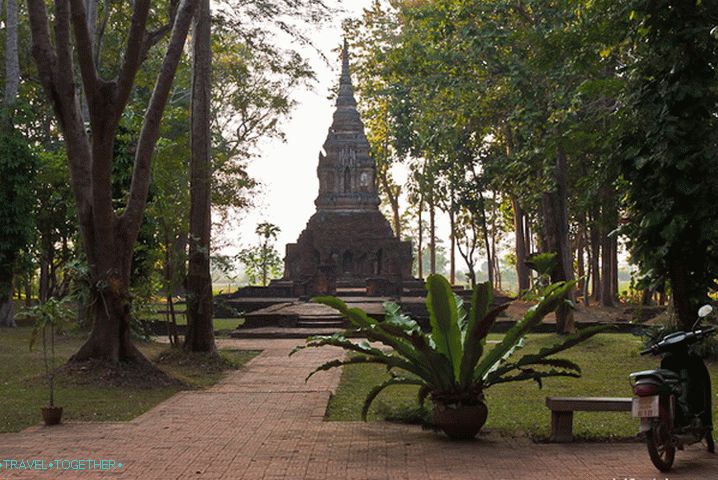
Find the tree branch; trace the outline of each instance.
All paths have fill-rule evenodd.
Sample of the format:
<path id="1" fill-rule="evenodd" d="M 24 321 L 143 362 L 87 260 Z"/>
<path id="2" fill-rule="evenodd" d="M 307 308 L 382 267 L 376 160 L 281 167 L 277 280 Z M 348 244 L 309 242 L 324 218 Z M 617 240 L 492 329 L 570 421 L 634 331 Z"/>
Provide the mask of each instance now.
<path id="1" fill-rule="evenodd" d="M 56 81 L 55 86 L 65 94 L 70 90 L 74 93 L 73 60 L 71 46 L 70 23 L 69 19 L 70 15 L 68 0 L 55 0 L 55 48 L 57 56 L 57 60 L 55 72 Z"/>
<path id="2" fill-rule="evenodd" d="M 160 123 L 172 84 L 177 67 L 180 61 L 188 32 L 198 0 L 182 0 L 176 16 L 169 43 L 144 120 L 136 152 L 132 179 L 127 207 L 120 220 L 120 228 L 126 228 L 127 240 L 133 242 L 138 233 L 147 199 L 150 181 L 151 159 L 160 130 Z"/>
<path id="3" fill-rule="evenodd" d="M 53 101 L 56 95 L 54 92 L 54 74 L 57 62 L 57 57 L 51 43 L 49 31 L 49 23 L 45 3 L 41 0 L 27 0 L 28 10 L 28 14 L 30 23 L 32 40 L 32 52 L 36 62 L 40 78 L 40 82 Z"/>
<path id="4" fill-rule="evenodd" d="M 103 15 L 102 19 L 100 23 L 100 27 L 96 34 L 96 44 L 94 52 L 94 60 L 98 70 L 100 69 L 101 50 L 105 32 L 110 16 L 110 8 L 109 1 L 104 1 Z"/>
<path id="5" fill-rule="evenodd" d="M 88 104 L 92 110 L 97 91 L 97 83 L 98 79 L 96 66 L 93 56 L 92 45 L 93 41 L 89 32 L 85 7 L 83 0 L 69 0 L 71 7 L 71 18 L 76 40 L 76 46 L 77 56 L 83 83 L 84 90 L 87 98 Z"/>
<path id="6" fill-rule="evenodd" d="M 43 0 L 27 0 L 29 18 L 31 29 L 33 54 L 40 76 L 40 81 L 50 100 L 62 129 L 68 155 L 73 190 L 77 206 L 78 214 L 86 241 L 92 230 L 91 221 L 91 201 L 92 195 L 90 171 L 90 153 L 89 144 L 80 113 L 80 107 L 75 92 L 70 38 L 69 17 L 69 6 L 66 0 L 56 0 L 55 23 L 55 49 L 50 39 L 48 14 Z"/>
<path id="7" fill-rule="evenodd" d="M 148 54 L 149 50 L 159 42 L 165 35 L 171 31 L 172 27 L 172 23 L 167 23 L 161 27 L 148 33 L 147 34 L 144 39 L 140 56 L 140 64 L 145 60 Z"/>
<path id="8" fill-rule="evenodd" d="M 116 115 L 119 117 L 127 103 L 133 86 L 136 74 L 140 67 L 146 29 L 146 24 L 149 16 L 150 0 L 136 0 L 134 6 L 130 29 L 123 61 L 117 83 L 116 100 Z"/>
<path id="9" fill-rule="evenodd" d="M 178 0 L 171 0 L 168 9 L 168 23 L 146 34 L 144 39 L 140 56 L 140 63 L 144 62 L 150 49 L 158 43 L 165 35 L 171 31 L 177 12 L 178 4 Z"/>

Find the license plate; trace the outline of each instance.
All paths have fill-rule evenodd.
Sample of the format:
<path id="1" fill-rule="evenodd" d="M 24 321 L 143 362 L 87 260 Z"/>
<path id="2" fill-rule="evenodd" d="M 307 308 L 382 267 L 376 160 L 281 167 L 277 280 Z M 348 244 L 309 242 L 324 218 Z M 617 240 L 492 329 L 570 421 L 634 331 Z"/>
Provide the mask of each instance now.
<path id="1" fill-rule="evenodd" d="M 659 417 L 659 403 L 660 397 L 657 395 L 654 396 L 642 397 L 634 397 L 632 405 L 632 417 L 642 418 Z"/>

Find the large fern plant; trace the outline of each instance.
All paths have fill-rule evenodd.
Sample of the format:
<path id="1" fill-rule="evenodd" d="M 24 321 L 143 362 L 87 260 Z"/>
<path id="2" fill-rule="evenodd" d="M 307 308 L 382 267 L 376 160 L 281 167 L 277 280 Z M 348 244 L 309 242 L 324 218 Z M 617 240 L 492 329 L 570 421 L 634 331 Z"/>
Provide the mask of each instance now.
<path id="1" fill-rule="evenodd" d="M 398 304 L 385 302 L 385 320 L 379 321 L 370 317 L 362 309 L 348 307 L 342 300 L 332 297 L 316 297 L 314 301 L 331 307 L 342 313 L 353 325 L 349 330 L 329 336 L 317 336 L 308 338 L 305 345 L 295 348 L 291 354 L 308 347 L 337 346 L 356 354 L 347 358 L 330 361 L 318 367 L 306 379 L 318 372 L 350 364 L 376 363 L 386 365 L 391 375 L 389 379 L 371 390 L 363 405 L 362 418 L 366 419 L 370 405 L 380 392 L 392 385 L 408 384 L 419 386 L 419 403 L 423 404 L 428 395 L 433 401 L 449 405 L 474 405 L 483 401 L 483 393 L 490 386 L 511 381 L 534 380 L 541 386 L 542 379 L 548 377 L 579 377 L 581 370 L 575 362 L 553 356 L 600 332 L 602 328 L 588 328 L 562 339 L 555 345 L 514 360 L 511 355 L 523 344 L 523 338 L 565 299 L 567 293 L 573 286 L 573 282 L 563 282 L 548 286 L 544 295 L 505 335 L 501 341 L 485 353 L 486 338 L 500 313 L 507 308 L 508 304 L 492 308 L 493 294 L 489 283 L 478 284 L 472 294 L 471 304 L 468 314 L 460 298 L 454 294 L 448 282 L 441 275 L 433 275 L 427 278 L 427 292 L 426 304 L 430 319 L 431 333 L 424 333 L 418 323 L 402 313 Z M 363 341 L 352 341 L 347 336 L 364 337 Z M 383 344 L 386 348 L 378 348 L 377 343 Z"/>

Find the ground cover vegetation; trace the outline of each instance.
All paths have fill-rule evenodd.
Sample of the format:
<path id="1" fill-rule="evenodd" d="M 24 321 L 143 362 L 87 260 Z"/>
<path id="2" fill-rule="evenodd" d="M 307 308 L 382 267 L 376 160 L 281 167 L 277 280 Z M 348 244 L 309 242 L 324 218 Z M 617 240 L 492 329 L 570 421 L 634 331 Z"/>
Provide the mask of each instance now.
<path id="1" fill-rule="evenodd" d="M 206 388 L 216 383 L 226 372 L 239 368 L 259 352 L 219 349 L 219 359 L 201 353 L 185 354 L 164 344 L 139 340 L 138 348 L 159 367 L 164 375 L 147 377 L 145 371 L 122 368 L 89 369 L 82 365 L 75 368 L 60 368 L 55 377 L 55 404 L 64 406 L 64 418 L 69 421 L 125 421 L 133 419 L 181 390 Z M 41 349 L 35 348 L 31 351 L 28 346 L 32 328 L 26 321 L 18 320 L 19 328 L 4 330 L 0 348 L 0 412 L 0 432 L 15 432 L 39 423 L 39 407 L 47 402 L 48 388 L 44 373 Z M 67 331 L 56 337 L 57 365 L 62 366 L 81 345 L 86 336 L 80 332 Z"/>

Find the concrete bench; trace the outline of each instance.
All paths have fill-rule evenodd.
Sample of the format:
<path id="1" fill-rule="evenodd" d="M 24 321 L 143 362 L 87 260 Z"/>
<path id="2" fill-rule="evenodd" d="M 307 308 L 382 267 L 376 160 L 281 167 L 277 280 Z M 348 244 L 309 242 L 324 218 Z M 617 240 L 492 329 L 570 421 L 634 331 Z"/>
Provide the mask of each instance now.
<path id="1" fill-rule="evenodd" d="M 551 410 L 551 431 L 550 442 L 569 442 L 573 441 L 572 425 L 574 411 L 600 412 L 630 412 L 632 405 L 632 398 L 599 397 L 546 397 L 546 406 Z"/>

